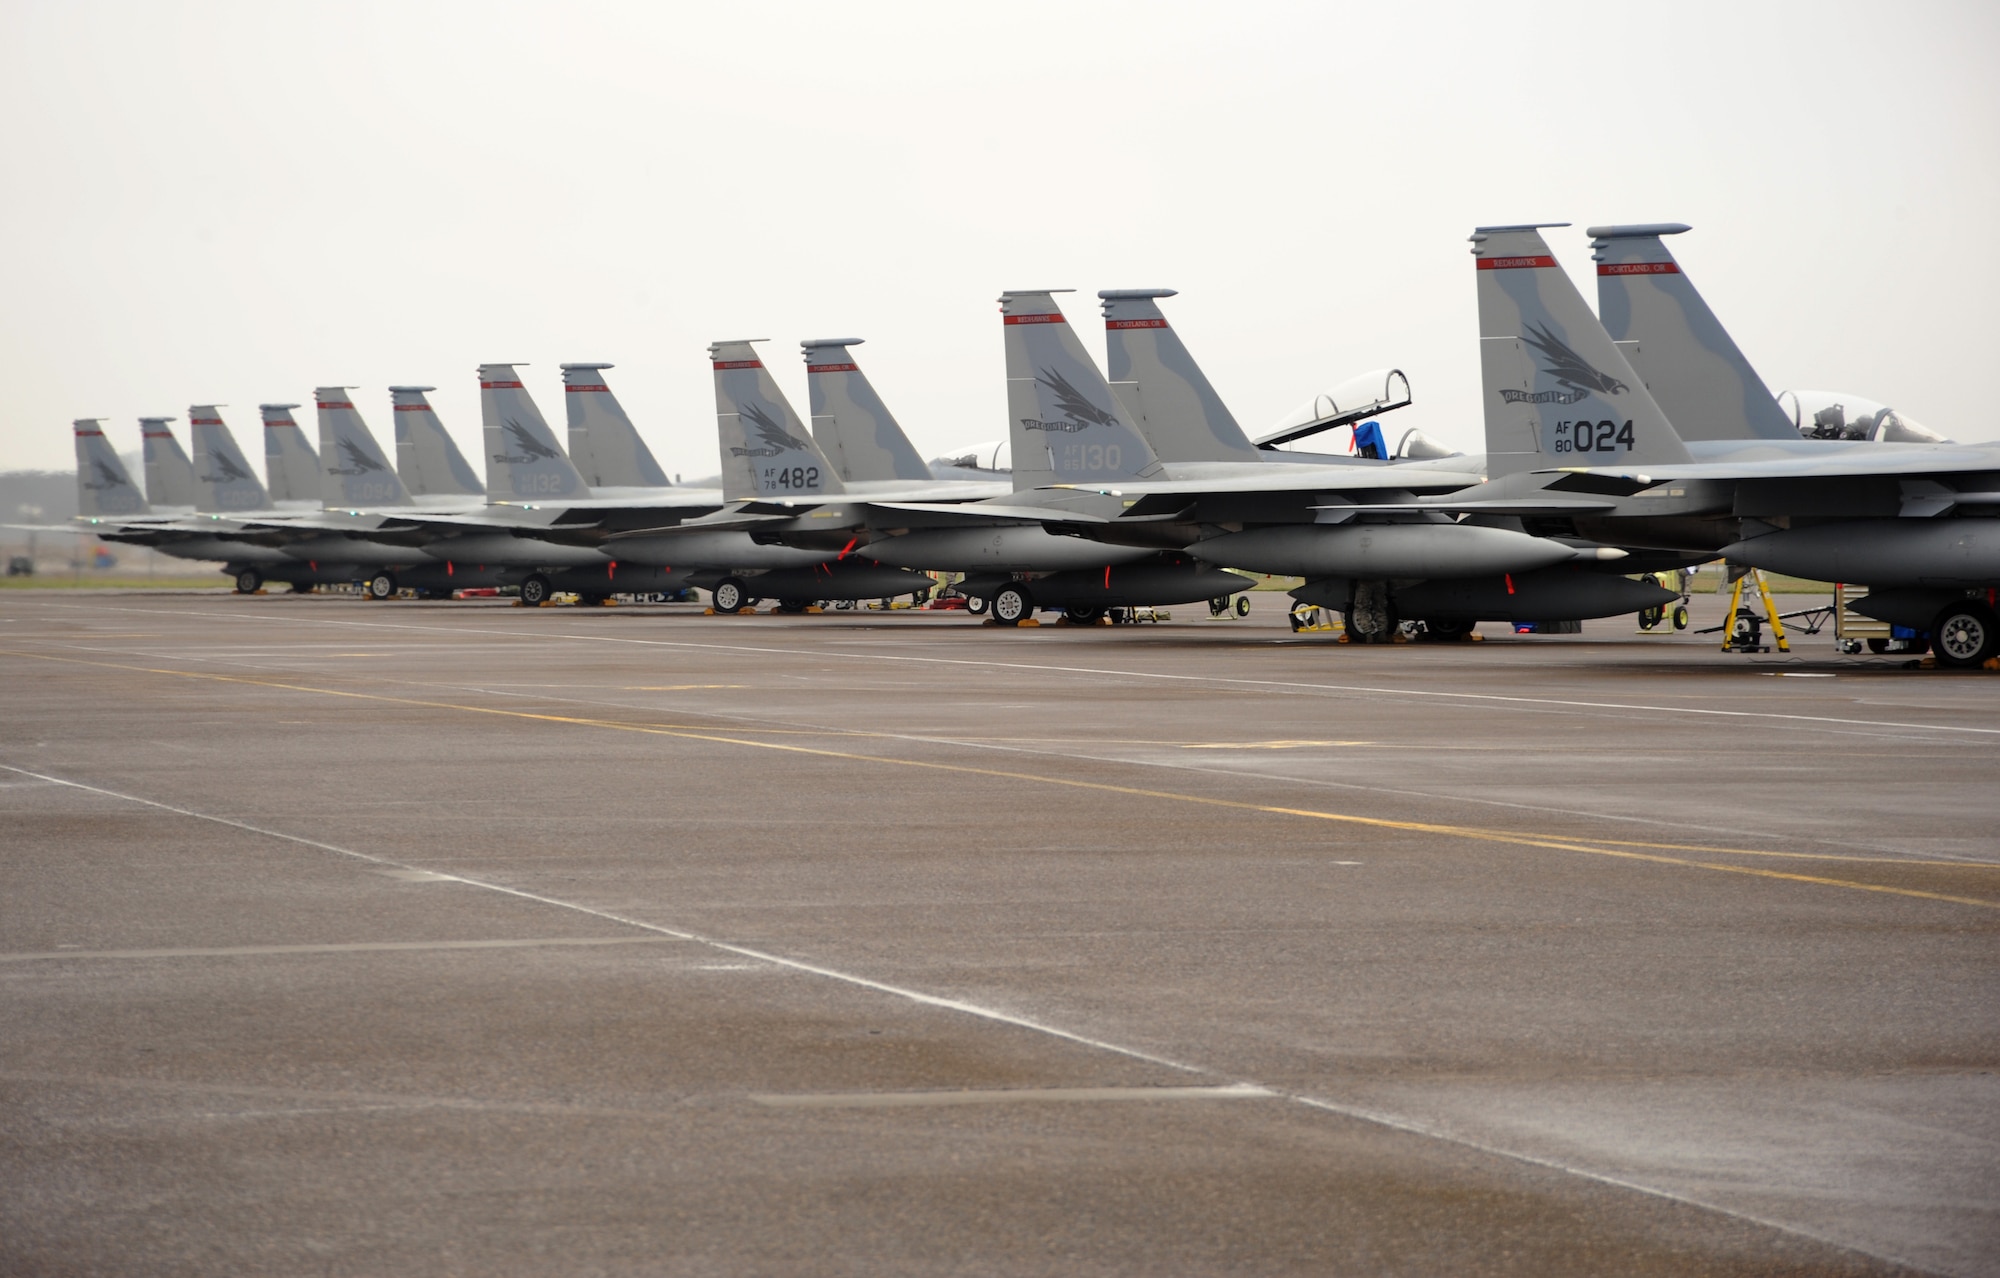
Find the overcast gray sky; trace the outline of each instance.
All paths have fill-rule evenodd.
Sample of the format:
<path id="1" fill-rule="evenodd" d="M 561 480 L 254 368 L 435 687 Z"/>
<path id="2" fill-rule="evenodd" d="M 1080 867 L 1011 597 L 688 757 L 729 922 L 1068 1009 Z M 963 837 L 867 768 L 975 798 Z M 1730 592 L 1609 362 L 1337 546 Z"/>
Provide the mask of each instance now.
<path id="1" fill-rule="evenodd" d="M 863 365 L 925 454 L 1005 433 L 998 292 L 1011 287 L 1077 287 L 1072 314 L 1101 360 L 1096 288 L 1174 286 L 1170 316 L 1251 431 L 1349 373 L 1391 364 L 1411 375 L 1417 405 L 1391 420 L 1477 450 L 1481 429 L 1469 228 L 1481 222 L 1573 220 L 1549 237 L 1568 269 L 1589 286 L 1584 224 L 1687 220 L 1676 253 L 1773 388 L 1842 389 L 1884 401 L 1961 440 L 2000 438 L 1992 402 L 2000 254 L 1987 242 L 2000 202 L 2000 7 L 1989 3 L 1466 4 L 906 3 L 172 3 L 0 0 L 0 324 L 0 469 L 71 467 L 70 418 L 104 415 L 121 450 L 137 447 L 136 417 L 214 400 L 254 452 L 257 404 L 344 383 L 386 439 L 388 384 L 424 381 L 463 445 L 478 439 L 476 363 L 516 359 L 551 419 L 561 422 L 558 362 L 614 360 L 613 385 L 671 473 L 716 470 L 709 341 L 769 336 L 769 361 L 803 410 L 799 338 L 861 335 Z"/>

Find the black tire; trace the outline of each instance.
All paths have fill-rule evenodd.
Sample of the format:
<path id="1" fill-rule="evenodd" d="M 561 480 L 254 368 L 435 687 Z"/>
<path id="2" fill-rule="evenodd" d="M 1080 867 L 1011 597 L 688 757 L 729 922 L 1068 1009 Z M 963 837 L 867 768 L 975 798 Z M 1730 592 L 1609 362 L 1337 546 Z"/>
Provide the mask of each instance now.
<path id="1" fill-rule="evenodd" d="M 990 600 L 980 596 L 967 596 L 966 610 L 970 614 L 976 616 L 984 614 L 990 606 Z"/>
<path id="2" fill-rule="evenodd" d="M 519 587 L 519 598 L 525 606 L 538 607 L 551 600 L 554 592 L 552 583 L 548 577 L 540 573 L 534 573 L 525 578 Z"/>
<path id="3" fill-rule="evenodd" d="M 1868 638 L 1865 643 L 1869 652 L 1876 655 L 1882 655 L 1887 653 L 1890 641 L 1885 638 Z"/>
<path id="4" fill-rule="evenodd" d="M 1755 647 L 1761 645 L 1762 616 L 1749 608 L 1739 607 L 1732 618 L 1729 633 L 1733 645 Z"/>
<path id="5" fill-rule="evenodd" d="M 1671 625 L 1677 631 L 1683 631 L 1687 629 L 1689 622 L 1689 611 L 1685 604 L 1674 606 L 1671 615 Z"/>
<path id="6" fill-rule="evenodd" d="M 1031 619 L 1034 612 L 1034 604 L 1032 594 L 1027 586 L 1018 583 L 1004 586 L 991 597 L 993 619 L 1003 626 L 1017 626 L 1023 621 Z"/>
<path id="7" fill-rule="evenodd" d="M 1453 643 L 1462 642 L 1470 632 L 1472 628 L 1468 623 L 1456 621 L 1442 621 L 1426 620 L 1419 641 L 1433 643 Z"/>
<path id="8" fill-rule="evenodd" d="M 724 614 L 735 614 L 749 603 L 749 593 L 744 580 L 734 576 L 728 576 L 719 581 L 712 590 L 712 603 L 715 611 Z"/>
<path id="9" fill-rule="evenodd" d="M 578 594 L 578 602 L 579 606 L 596 607 L 603 607 L 608 601 L 611 595 L 601 592 L 583 592 Z"/>
<path id="10" fill-rule="evenodd" d="M 800 599 L 781 599 L 777 606 L 779 612 L 790 614 L 803 614 L 811 605 L 811 601 Z"/>
<path id="11" fill-rule="evenodd" d="M 313 592 L 315 588 L 314 583 L 308 582 L 295 582 L 291 584 L 290 593 L 295 594 L 304 594 Z"/>
<path id="12" fill-rule="evenodd" d="M 245 569 L 237 574 L 235 580 L 235 589 L 237 593 L 248 594 L 253 594 L 262 588 L 264 578 L 256 569 Z"/>
<path id="13" fill-rule="evenodd" d="M 1930 627 L 1930 646 L 1938 667 L 1956 669 L 1977 669 L 2000 652 L 2000 619 L 1991 608 L 1975 600 L 1968 599 L 1948 606 L 1941 611 Z"/>
<path id="14" fill-rule="evenodd" d="M 1247 593 L 1237 594 L 1234 600 L 1232 609 L 1237 617 L 1247 617 L 1251 610 L 1251 602 Z"/>
<path id="15" fill-rule="evenodd" d="M 1665 610 L 1658 605 L 1641 610 L 1637 615 L 1637 624 L 1643 630 L 1651 630 L 1660 625 L 1665 618 Z"/>
<path id="16" fill-rule="evenodd" d="M 392 574 L 385 571 L 377 574 L 368 579 L 365 588 L 368 597 L 375 600 L 389 600 L 397 594 L 398 588 L 396 580 Z"/>
<path id="17" fill-rule="evenodd" d="M 1295 633 L 1300 632 L 1308 623 L 1307 617 L 1296 607 L 1288 613 L 1290 629 Z"/>
<path id="18" fill-rule="evenodd" d="M 1230 601 L 1227 596 L 1219 596 L 1209 600 L 1208 604 L 1210 615 L 1214 617 L 1221 617 L 1229 611 Z"/>
<path id="19" fill-rule="evenodd" d="M 1104 610 L 1100 605 L 1080 605 L 1064 608 L 1064 620 L 1072 624 L 1087 625 L 1094 624 L 1102 617 Z"/>

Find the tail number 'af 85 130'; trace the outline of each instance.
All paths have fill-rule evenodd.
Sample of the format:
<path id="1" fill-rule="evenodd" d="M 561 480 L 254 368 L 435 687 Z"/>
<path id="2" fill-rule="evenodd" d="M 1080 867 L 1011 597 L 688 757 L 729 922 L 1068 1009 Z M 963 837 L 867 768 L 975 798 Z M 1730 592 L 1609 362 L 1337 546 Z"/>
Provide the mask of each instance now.
<path id="1" fill-rule="evenodd" d="M 820 472 L 817 466 L 787 467 L 766 468 L 763 476 L 765 488 L 790 491 L 817 488 L 820 484 Z"/>
<path id="2" fill-rule="evenodd" d="M 1120 469 L 1122 465 L 1122 446 L 1115 444 L 1072 444 L 1065 448 L 1065 469 L 1070 469 L 1091 472 Z"/>
<path id="3" fill-rule="evenodd" d="M 1561 420 L 1555 423 L 1554 452 L 1559 453 L 1605 453 L 1633 449 L 1635 445 L 1633 421 L 1627 420 L 1622 425 L 1614 421 Z"/>

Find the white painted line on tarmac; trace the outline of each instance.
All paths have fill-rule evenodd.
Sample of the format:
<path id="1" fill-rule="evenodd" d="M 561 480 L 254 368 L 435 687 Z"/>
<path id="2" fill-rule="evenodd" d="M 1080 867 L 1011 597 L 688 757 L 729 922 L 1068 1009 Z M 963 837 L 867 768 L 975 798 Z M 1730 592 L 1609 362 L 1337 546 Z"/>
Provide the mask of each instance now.
<path id="1" fill-rule="evenodd" d="M 479 633 L 511 638 L 533 638 L 564 642 L 597 643 L 841 659 L 961 666 L 1287 690 L 1332 692 L 1439 699 L 1497 705 L 1545 706 L 1563 709 L 1590 709 L 1883 729 L 1897 729 L 1970 734 L 2000 738 L 2000 728 L 1856 719 L 1834 716 L 1464 692 L 1382 686 L 1256 679 L 972 659 L 839 651 L 815 647 L 781 647 L 612 636 L 483 629 Z M 439 633 L 464 633 L 445 626 L 235 614 L 250 620 L 307 625 L 343 626 Z M 119 609 L 123 611 L 209 617 L 215 614 L 162 609 Z M 56 607 L 83 607 L 79 605 L 49 604 Z"/>
<path id="2" fill-rule="evenodd" d="M 1213 1078 L 1227 1077 L 1220 1071 L 1123 1045 L 966 1000 L 944 997 L 812 963 L 492 882 L 461 877 L 466 884 L 516 898 L 582 914 L 915 1003 L 1011 1027 L 1194 1076 Z M 1259 1088 L 1270 1095 L 1325 1112 L 1504 1159 L 1708 1211 L 1852 1252 L 1908 1265 L 1900 1258 L 1867 1251 L 1853 1243 L 1724 1205 L 1541 1156 L 1498 1146 L 1394 1114 L 1237 1079 L 1225 1085 Z M 89 784 L 0 764 L 3 770 L 55 785 L 91 793 L 324 851 L 376 865 L 402 869 L 418 868 L 383 857 Z"/>
<path id="3" fill-rule="evenodd" d="M 1179 1087 L 1105 1087 L 1035 1088 L 897 1092 L 751 1094 L 748 1099 L 761 1105 L 783 1108 L 884 1108 L 1047 1103 L 1260 1099 L 1286 1099 L 1278 1093 L 1252 1083 L 1211 1086 Z"/>
<path id="4" fill-rule="evenodd" d="M 0 953 L 0 963 L 82 959 L 99 960 L 134 960 L 219 957 L 469 950 L 657 944 L 673 939 L 664 936 L 574 937 L 454 941 L 379 942 L 103 950 L 62 949 L 40 952 Z"/>

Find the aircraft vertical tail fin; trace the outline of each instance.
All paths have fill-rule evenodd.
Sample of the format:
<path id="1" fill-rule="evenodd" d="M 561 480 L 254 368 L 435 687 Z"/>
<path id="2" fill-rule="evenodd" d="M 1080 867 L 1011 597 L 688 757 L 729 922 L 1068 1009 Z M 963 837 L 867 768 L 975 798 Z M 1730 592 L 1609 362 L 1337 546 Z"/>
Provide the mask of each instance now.
<path id="1" fill-rule="evenodd" d="M 1655 465 L 1690 461 L 1690 455 L 1667 418 L 1552 255 L 1537 226 L 1479 227 L 1471 238 L 1475 257 L 1489 477 L 1564 466 Z"/>
<path id="2" fill-rule="evenodd" d="M 724 496 L 727 501 L 839 494 L 846 488 L 759 357 L 752 343 L 764 338 L 716 342 L 709 347 L 714 377 Z"/>
<path id="3" fill-rule="evenodd" d="M 857 338 L 814 339 L 800 343 L 807 367 L 813 436 L 838 476 L 849 482 L 882 481 L 919 481 L 931 479 L 930 469 L 853 359 L 850 348 L 864 340 Z"/>
<path id="4" fill-rule="evenodd" d="M 249 464 L 220 415 L 218 405 L 195 405 L 190 408 L 189 417 L 194 452 L 193 461 L 198 485 L 196 507 L 199 512 L 212 513 L 267 509 L 271 505 L 267 491 L 251 470 Z"/>
<path id="5" fill-rule="evenodd" d="M 668 487 L 671 483 L 601 374 L 615 365 L 607 363 L 565 363 L 560 366 L 563 372 L 570 458 L 590 487 Z"/>
<path id="6" fill-rule="evenodd" d="M 1162 471 L 1161 464 L 1064 317 L 1052 293 L 1065 290 L 1025 290 L 1005 292 L 1000 298 L 1005 348 L 1014 488 L 1019 491 L 1056 483 L 1097 484 L 1157 477 Z"/>
<path id="7" fill-rule="evenodd" d="M 397 471 L 407 493 L 414 497 L 483 497 L 485 488 L 440 420 L 425 394 L 436 388 L 428 386 L 391 386 L 397 456 Z"/>
<path id="8" fill-rule="evenodd" d="M 102 429 L 103 419 L 78 419 L 73 422 L 80 516 L 94 518 L 143 514 L 149 511 L 148 501 L 135 484 Z"/>
<path id="9" fill-rule="evenodd" d="M 1767 387 L 1683 271 L 1662 238 L 1692 229 L 1683 223 L 1591 227 L 1601 320 L 1684 440 L 1789 440 L 1799 437 Z"/>
<path id="10" fill-rule="evenodd" d="M 267 486 L 273 502 L 320 501 L 320 468 L 318 456 L 303 434 L 291 411 L 298 404 L 259 404 L 263 423 Z"/>
<path id="11" fill-rule="evenodd" d="M 1129 409 L 1143 415 L 1134 421 L 1162 462 L 1264 461 L 1159 309 L 1157 299 L 1176 295 L 1174 289 L 1100 290 L 1106 327 L 1109 380 Z"/>
<path id="12" fill-rule="evenodd" d="M 193 464 L 170 428 L 173 416 L 140 418 L 147 498 L 152 506 L 194 508 L 197 500 L 197 485 Z"/>
<path id="13" fill-rule="evenodd" d="M 588 497 L 588 485 L 565 453 L 530 395 L 525 391 L 513 364 L 486 364 L 479 367 L 483 431 L 487 462 L 487 486 L 489 501 Z"/>
<path id="14" fill-rule="evenodd" d="M 410 505 L 410 496 L 351 399 L 349 387 L 320 387 L 315 390 L 323 473 L 322 502 L 329 509 Z"/>

